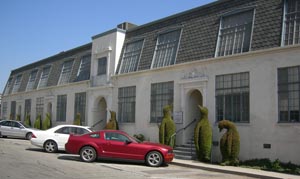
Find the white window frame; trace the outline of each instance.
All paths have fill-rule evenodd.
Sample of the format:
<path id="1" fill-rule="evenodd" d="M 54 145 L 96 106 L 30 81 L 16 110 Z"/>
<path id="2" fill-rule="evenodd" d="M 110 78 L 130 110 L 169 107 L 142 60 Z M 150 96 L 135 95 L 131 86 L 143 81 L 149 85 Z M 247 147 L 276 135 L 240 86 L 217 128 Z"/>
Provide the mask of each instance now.
<path id="1" fill-rule="evenodd" d="M 17 75 L 16 77 L 12 91 L 12 93 L 17 93 L 20 88 L 22 80 L 23 75 L 21 74 Z"/>
<path id="2" fill-rule="evenodd" d="M 285 39 L 286 33 L 286 24 L 287 18 L 286 20 L 287 8 L 288 0 L 284 0 L 283 16 L 282 29 L 281 46 L 285 46 L 292 45 L 300 44 L 300 22 L 298 23 L 299 29 L 298 39 L 298 43 L 295 42 L 295 37 L 296 27 L 297 23 L 295 19 L 294 19 L 293 23 L 294 22 L 293 36 L 293 40 L 292 44 L 289 44 L 289 41 L 288 44 L 285 44 L 286 38 Z M 300 1 L 296 1 L 296 3 L 300 3 Z M 299 9 L 298 11 L 300 11 Z"/>
<path id="3" fill-rule="evenodd" d="M 47 87 L 48 80 L 51 72 L 51 66 L 47 66 L 43 67 L 43 68 L 40 78 L 38 86 L 38 90 L 39 89 Z M 44 76 L 45 70 L 48 69 L 49 69 L 49 73 L 48 71 L 47 76 Z"/>
<path id="4" fill-rule="evenodd" d="M 63 63 L 61 71 L 60 76 L 58 83 L 58 85 L 63 85 L 69 83 L 71 75 L 72 75 L 73 66 L 74 64 L 74 60 L 70 60 L 66 61 Z M 70 69 L 69 69 L 65 67 L 70 67 L 65 65 L 69 65 L 71 62 Z"/>
<path id="5" fill-rule="evenodd" d="M 28 80 L 27 86 L 26 87 L 26 91 L 30 91 L 34 89 L 34 85 L 38 74 L 38 70 L 32 70 L 30 74 L 30 76 Z M 32 74 L 35 73 L 35 76 L 36 77 L 32 78 Z"/>

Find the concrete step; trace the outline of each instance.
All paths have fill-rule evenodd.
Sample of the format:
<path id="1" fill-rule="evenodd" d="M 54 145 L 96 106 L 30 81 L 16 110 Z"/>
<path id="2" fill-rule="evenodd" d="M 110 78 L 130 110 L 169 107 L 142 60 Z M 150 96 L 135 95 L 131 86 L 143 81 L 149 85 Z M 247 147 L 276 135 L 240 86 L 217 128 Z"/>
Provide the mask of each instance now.
<path id="1" fill-rule="evenodd" d="M 188 160 L 193 160 L 197 158 L 194 156 L 178 155 L 175 154 L 175 158 L 177 159 Z"/>

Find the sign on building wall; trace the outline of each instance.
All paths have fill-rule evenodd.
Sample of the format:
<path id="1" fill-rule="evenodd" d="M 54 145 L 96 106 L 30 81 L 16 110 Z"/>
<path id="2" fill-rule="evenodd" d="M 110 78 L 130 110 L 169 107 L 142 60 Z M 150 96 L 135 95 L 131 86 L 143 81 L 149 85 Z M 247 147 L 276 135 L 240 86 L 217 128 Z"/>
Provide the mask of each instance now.
<path id="1" fill-rule="evenodd" d="M 175 124 L 182 124 L 183 122 L 183 112 L 181 111 L 177 112 L 174 112 L 173 117 L 173 121 L 174 119 Z"/>

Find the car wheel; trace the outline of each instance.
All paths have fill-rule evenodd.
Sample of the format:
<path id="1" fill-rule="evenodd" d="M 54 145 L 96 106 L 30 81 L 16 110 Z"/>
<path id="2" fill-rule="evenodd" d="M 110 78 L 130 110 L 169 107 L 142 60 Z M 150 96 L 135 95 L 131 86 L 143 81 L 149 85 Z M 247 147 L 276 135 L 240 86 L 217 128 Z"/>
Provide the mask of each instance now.
<path id="1" fill-rule="evenodd" d="M 27 133 L 25 138 L 27 139 L 25 140 L 30 140 L 32 137 L 32 133 L 30 131 L 29 133 Z"/>
<path id="2" fill-rule="evenodd" d="M 56 142 L 52 140 L 49 140 L 45 142 L 44 147 L 45 151 L 49 153 L 53 153 L 57 151 L 57 146 Z"/>
<path id="3" fill-rule="evenodd" d="M 161 166 L 163 162 L 163 158 L 160 152 L 156 151 L 152 151 L 148 153 L 146 157 L 146 164 L 152 167 L 156 167 Z"/>
<path id="4" fill-rule="evenodd" d="M 80 150 L 80 157 L 82 161 L 87 162 L 92 162 L 96 160 L 97 156 L 96 150 L 92 147 L 88 146 L 84 147 Z"/>

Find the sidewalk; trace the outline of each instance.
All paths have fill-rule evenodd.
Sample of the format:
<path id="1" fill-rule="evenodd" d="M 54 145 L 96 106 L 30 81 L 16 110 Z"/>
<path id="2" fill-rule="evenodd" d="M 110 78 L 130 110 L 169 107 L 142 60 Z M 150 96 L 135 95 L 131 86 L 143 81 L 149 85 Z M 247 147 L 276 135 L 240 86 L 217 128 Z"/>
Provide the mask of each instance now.
<path id="1" fill-rule="evenodd" d="M 271 179 L 300 179 L 300 176 L 294 175 L 285 174 L 273 172 L 264 171 L 262 170 L 245 168 L 230 166 L 224 166 L 209 164 L 198 162 L 199 161 L 189 160 L 173 159 L 174 160 L 170 164 L 191 168 L 197 168 L 214 172 L 218 172 L 231 174 L 247 176 L 256 178 Z"/>

